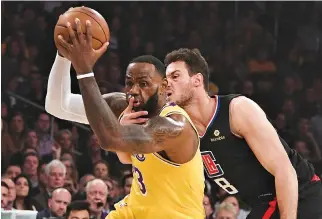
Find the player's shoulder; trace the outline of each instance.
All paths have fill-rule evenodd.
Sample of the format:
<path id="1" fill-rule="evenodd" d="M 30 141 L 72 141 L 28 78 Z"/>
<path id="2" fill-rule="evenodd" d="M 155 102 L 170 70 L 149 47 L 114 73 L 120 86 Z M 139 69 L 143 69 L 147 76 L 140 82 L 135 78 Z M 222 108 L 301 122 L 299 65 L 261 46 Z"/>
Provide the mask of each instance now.
<path id="1" fill-rule="evenodd" d="M 162 117 L 169 117 L 176 121 L 187 122 L 187 120 L 190 121 L 190 117 L 189 116 L 185 111 L 185 110 L 176 104 L 172 102 L 169 102 L 164 105 L 159 115 Z"/>
<path id="2" fill-rule="evenodd" d="M 261 109 L 257 103 L 251 99 L 245 96 L 240 95 L 232 99 L 230 103 L 230 110 L 232 110 L 236 111 L 241 110 L 245 111 L 245 109 Z"/>
<path id="3" fill-rule="evenodd" d="M 114 113 L 116 116 L 117 117 L 125 110 L 128 105 L 128 103 L 126 99 L 126 95 L 125 93 L 117 92 L 112 92 L 114 93 L 103 94 L 102 96 L 103 98 L 111 108 Z"/>
<path id="4" fill-rule="evenodd" d="M 236 119 L 238 118 L 242 120 L 249 119 L 253 118 L 257 116 L 265 116 L 266 118 L 266 114 L 256 102 L 249 98 L 244 96 L 239 96 L 231 100 L 229 108 L 230 114 L 231 117 Z"/>
<path id="5" fill-rule="evenodd" d="M 180 113 L 184 112 L 185 113 L 184 109 L 183 109 L 175 103 L 173 102 L 169 102 L 165 104 L 162 108 L 160 112 L 160 115 L 165 116 L 169 114 Z"/>

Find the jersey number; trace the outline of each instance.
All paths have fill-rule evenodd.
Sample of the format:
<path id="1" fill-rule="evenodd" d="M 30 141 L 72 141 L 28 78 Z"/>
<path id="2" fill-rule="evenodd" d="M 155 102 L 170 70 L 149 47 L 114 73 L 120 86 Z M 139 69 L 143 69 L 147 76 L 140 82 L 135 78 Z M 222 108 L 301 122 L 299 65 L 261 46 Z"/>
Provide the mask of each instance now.
<path id="1" fill-rule="evenodd" d="M 238 190 L 225 179 L 226 178 L 221 177 L 217 179 L 214 179 L 214 180 L 217 184 L 219 186 L 229 194 L 234 194 L 238 193 Z"/>
<path id="2" fill-rule="evenodd" d="M 238 193 L 238 190 L 232 185 L 223 177 L 220 177 L 220 176 L 224 175 L 224 171 L 222 169 L 220 165 L 215 163 L 216 160 L 212 152 L 210 151 L 204 151 L 202 152 L 201 152 L 204 165 L 206 172 L 209 178 L 215 178 L 214 180 L 218 186 L 219 186 L 223 189 L 228 193 L 230 194 L 234 194 Z M 221 178 L 217 178 L 217 177 L 219 177 Z"/>
<path id="3" fill-rule="evenodd" d="M 138 184 L 140 188 L 141 193 L 144 195 L 146 195 L 147 192 L 146 187 L 144 183 L 143 176 L 139 169 L 133 166 L 133 172 L 135 176 L 136 174 L 136 177 Z"/>

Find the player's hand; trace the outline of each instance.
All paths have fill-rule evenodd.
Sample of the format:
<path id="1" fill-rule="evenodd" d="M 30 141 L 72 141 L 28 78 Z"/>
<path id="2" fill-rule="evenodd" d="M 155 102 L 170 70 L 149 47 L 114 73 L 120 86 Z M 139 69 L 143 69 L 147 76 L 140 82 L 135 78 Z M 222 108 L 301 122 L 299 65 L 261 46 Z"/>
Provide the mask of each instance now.
<path id="1" fill-rule="evenodd" d="M 146 111 L 142 111 L 134 112 L 133 109 L 133 105 L 134 99 L 132 96 L 129 100 L 129 104 L 127 108 L 123 111 L 123 115 L 120 121 L 120 124 L 123 125 L 137 124 L 141 124 L 145 123 L 148 119 L 149 118 L 139 118 L 139 117 L 148 115 L 148 112 Z"/>
<path id="2" fill-rule="evenodd" d="M 81 21 L 77 18 L 75 19 L 76 27 L 77 31 L 75 32 L 72 28 L 71 24 L 68 22 L 66 24 L 71 42 L 71 44 L 66 42 L 66 40 L 60 35 L 58 36 L 59 40 L 59 43 L 63 48 L 60 49 L 59 53 L 70 60 L 78 76 L 79 75 L 88 73 L 93 72 L 93 67 L 98 59 L 105 53 L 109 44 L 107 41 L 100 49 L 96 50 L 92 48 L 92 36 L 91 23 L 88 19 L 86 22 L 86 31 L 84 35 L 81 28 Z"/>

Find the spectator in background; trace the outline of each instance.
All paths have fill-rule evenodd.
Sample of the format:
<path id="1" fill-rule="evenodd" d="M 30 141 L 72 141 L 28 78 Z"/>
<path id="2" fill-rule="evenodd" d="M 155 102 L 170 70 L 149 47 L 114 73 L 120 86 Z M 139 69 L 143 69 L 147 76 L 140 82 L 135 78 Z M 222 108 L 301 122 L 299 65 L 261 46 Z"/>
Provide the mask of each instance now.
<path id="1" fill-rule="evenodd" d="M 286 122 L 288 127 L 295 127 L 296 123 L 297 113 L 295 107 L 294 101 L 291 99 L 285 99 L 283 104 L 282 105 L 282 114 L 283 112 L 286 118 Z"/>
<path id="2" fill-rule="evenodd" d="M 9 190 L 8 191 L 8 200 L 6 208 L 6 210 L 11 210 L 13 209 L 13 205 L 16 198 L 16 192 L 15 183 L 11 180 L 13 179 L 7 178 L 2 178 L 1 182 L 2 181 L 5 182 L 8 186 Z"/>
<path id="3" fill-rule="evenodd" d="M 205 210 L 206 215 L 206 219 L 214 219 L 213 215 L 214 213 L 214 203 L 212 199 L 212 198 L 205 194 L 204 196 L 203 203 Z"/>
<path id="4" fill-rule="evenodd" d="M 35 187 L 33 187 L 31 192 L 32 196 L 33 197 L 37 195 L 41 192 L 44 192 L 47 184 L 47 178 L 48 178 L 46 174 L 45 170 L 47 163 L 46 161 L 42 160 L 41 160 L 38 166 L 38 171 L 37 169 L 38 175 L 38 185 Z"/>
<path id="5" fill-rule="evenodd" d="M 7 184 L 5 182 L 1 181 L 1 208 L 4 209 L 6 208 L 8 202 L 8 198 L 9 188 Z"/>
<path id="6" fill-rule="evenodd" d="M 305 91 L 304 101 L 303 99 L 300 108 L 300 115 L 307 118 L 312 117 L 317 114 L 318 109 L 318 105 L 316 99 L 314 91 L 312 88 L 307 88 Z"/>
<path id="7" fill-rule="evenodd" d="M 22 174 L 18 176 L 17 176 L 14 181 L 15 182 L 16 192 L 16 198 L 13 205 L 14 208 L 20 210 L 36 210 L 35 206 L 31 204 L 31 183 L 27 175 Z"/>
<path id="8" fill-rule="evenodd" d="M 286 122 L 286 118 L 284 113 L 278 113 L 273 123 L 279 135 L 287 142 L 291 142 L 292 136 L 292 132 L 291 134 L 287 126 Z"/>
<path id="9" fill-rule="evenodd" d="M 124 196 L 129 195 L 130 193 L 133 179 L 133 175 L 132 174 L 129 174 L 125 175 L 122 179 L 122 185 L 124 192 Z"/>
<path id="10" fill-rule="evenodd" d="M 254 94 L 254 86 L 252 81 L 251 80 L 247 80 L 243 82 L 242 89 L 241 93 L 244 95 L 249 98 L 253 98 Z"/>
<path id="11" fill-rule="evenodd" d="M 78 192 L 73 196 L 73 200 L 85 200 L 86 198 L 86 186 L 88 182 L 93 180 L 96 178 L 91 174 L 87 174 L 82 177 L 81 178 L 79 181 Z"/>
<path id="12" fill-rule="evenodd" d="M 57 189 L 55 188 L 63 187 L 64 185 L 66 173 L 66 168 L 62 162 L 58 160 L 54 160 L 47 164 L 46 167 L 47 183 L 45 191 L 41 192 L 36 196 L 34 197 L 33 202 L 34 203 L 37 210 L 38 211 L 40 211 L 46 208 L 48 208 L 48 200 L 53 190 Z"/>
<path id="13" fill-rule="evenodd" d="M 66 215 L 66 219 L 89 219 L 90 217 L 90 206 L 88 202 L 84 201 L 74 201 L 76 202 L 72 202 L 69 206 L 68 204 Z"/>
<path id="14" fill-rule="evenodd" d="M 67 129 L 62 129 L 64 130 L 60 130 L 56 135 L 55 138 L 61 148 L 61 153 L 68 152 L 72 153 L 74 147 L 72 143 L 72 132 Z"/>
<path id="15" fill-rule="evenodd" d="M 251 212 L 247 211 L 246 211 L 240 208 L 240 203 L 237 197 L 233 195 L 228 195 L 228 196 L 224 198 L 222 202 L 230 203 L 231 204 L 235 207 L 237 214 L 237 219 L 243 219 L 247 218 L 247 215 Z"/>
<path id="16" fill-rule="evenodd" d="M 96 219 L 104 219 L 107 215 L 107 213 L 103 212 L 103 208 L 106 204 L 106 202 L 108 194 L 108 189 L 105 183 L 100 179 L 95 179 L 87 183 L 86 190 L 87 201 L 89 202 L 90 206 L 90 216 Z"/>
<path id="17" fill-rule="evenodd" d="M 300 118 L 298 122 L 298 130 L 296 134 L 297 138 L 301 138 L 306 142 L 310 152 L 310 159 L 314 159 L 310 161 L 317 161 L 321 159 L 321 151 L 312 133 L 310 132 L 309 128 L 309 120 L 306 118 Z"/>
<path id="18" fill-rule="evenodd" d="M 37 169 L 38 171 L 39 160 L 38 156 L 35 152 L 31 152 L 29 153 L 23 154 L 23 165 L 22 172 L 28 176 L 30 181 L 31 181 L 32 187 L 33 188 L 38 186 L 38 176 Z"/>
<path id="19" fill-rule="evenodd" d="M 17 112 L 15 113 L 14 113 L 10 121 L 9 128 L 9 132 L 11 136 L 14 143 L 14 152 L 16 152 L 20 151 L 23 147 L 23 143 L 26 132 L 25 122 L 22 113 L 18 112 Z"/>
<path id="20" fill-rule="evenodd" d="M 62 159 L 61 160 L 64 165 L 65 165 L 66 169 L 66 175 L 64 188 L 65 188 L 73 195 L 77 192 L 78 188 L 78 172 L 73 160 L 72 160 L 68 158 L 64 158 Z"/>
<path id="21" fill-rule="evenodd" d="M 93 172 L 95 163 L 102 160 L 108 162 L 108 164 L 114 164 L 112 168 L 117 168 L 120 163 L 120 162 L 115 153 L 102 150 L 98 142 L 98 140 L 96 136 L 92 133 L 89 138 L 88 144 L 86 148 L 87 152 L 86 150 L 81 157 L 77 160 L 77 164 L 79 171 L 79 175 L 81 176 L 85 174 L 91 173 Z M 107 175 L 109 175 L 109 169 L 107 169 Z"/>
<path id="22" fill-rule="evenodd" d="M 30 130 L 28 131 L 27 131 L 23 146 L 23 148 L 31 148 L 36 150 L 39 155 L 39 140 L 37 134 L 34 130 Z"/>
<path id="23" fill-rule="evenodd" d="M 17 164 L 10 164 L 7 168 L 4 174 L 4 177 L 7 177 L 13 180 L 16 177 L 21 174 L 21 167 Z"/>
<path id="24" fill-rule="evenodd" d="M 63 188 L 58 188 L 53 191 L 51 196 L 48 201 L 48 208 L 46 208 L 43 210 L 37 213 L 37 218 L 35 219 L 40 219 L 54 217 L 62 217 L 65 215 L 67 208 L 71 201 L 71 195 L 68 190 L 67 190 Z"/>
<path id="25" fill-rule="evenodd" d="M 40 156 L 41 156 L 53 153 L 52 152 L 52 147 L 53 143 L 51 139 L 51 137 L 49 133 L 50 129 L 50 119 L 49 115 L 45 113 L 41 113 L 40 115 L 39 113 L 38 119 L 36 123 L 36 130 L 39 140 L 39 150 Z"/>
<path id="26" fill-rule="evenodd" d="M 94 175 L 96 178 L 100 178 L 101 179 L 109 176 L 109 166 L 107 162 L 102 160 L 99 161 L 98 161 L 94 164 L 93 171 Z"/>
<path id="27" fill-rule="evenodd" d="M 230 203 L 224 202 L 217 206 L 215 212 L 216 212 L 216 216 L 215 219 L 237 219 L 237 213 L 236 208 Z"/>
<path id="28" fill-rule="evenodd" d="M 10 162 L 10 159 L 11 157 L 15 152 L 16 151 L 14 143 L 9 133 L 8 132 L 8 128 L 6 124 L 1 120 L 1 160 L 2 172 L 7 168 Z"/>

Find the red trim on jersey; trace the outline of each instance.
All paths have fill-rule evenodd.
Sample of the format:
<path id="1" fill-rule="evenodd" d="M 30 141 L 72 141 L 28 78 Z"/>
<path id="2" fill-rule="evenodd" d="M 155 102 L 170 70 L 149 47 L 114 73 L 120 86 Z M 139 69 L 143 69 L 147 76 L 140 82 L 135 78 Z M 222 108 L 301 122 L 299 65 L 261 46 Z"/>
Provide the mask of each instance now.
<path id="1" fill-rule="evenodd" d="M 270 219 L 274 212 L 275 212 L 276 208 L 276 206 L 277 202 L 276 197 L 273 201 L 269 202 L 269 207 L 262 218 L 263 219 Z"/>
<path id="2" fill-rule="evenodd" d="M 208 123 L 204 133 L 201 135 L 198 136 L 201 138 L 204 136 L 208 129 L 214 118 L 217 113 L 218 107 L 218 99 L 219 99 L 217 95 L 215 95 L 215 99 L 216 101 L 214 102 L 215 108 L 212 116 L 209 122 Z"/>
<path id="3" fill-rule="evenodd" d="M 311 182 L 321 181 L 320 180 L 320 178 L 316 175 L 314 175 L 311 180 Z"/>

